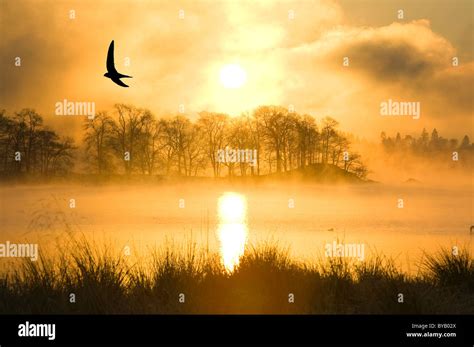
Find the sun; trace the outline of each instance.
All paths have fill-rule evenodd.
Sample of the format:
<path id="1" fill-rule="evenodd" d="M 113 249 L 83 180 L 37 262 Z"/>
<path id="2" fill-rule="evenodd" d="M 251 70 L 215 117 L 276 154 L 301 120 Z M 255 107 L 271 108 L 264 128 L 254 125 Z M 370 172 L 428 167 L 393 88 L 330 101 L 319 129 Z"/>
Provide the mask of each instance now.
<path id="1" fill-rule="evenodd" d="M 228 64 L 221 68 L 220 73 L 220 80 L 222 85 L 226 88 L 232 89 L 236 89 L 241 87 L 245 84 L 247 77 L 246 71 L 239 65 L 235 64 Z"/>

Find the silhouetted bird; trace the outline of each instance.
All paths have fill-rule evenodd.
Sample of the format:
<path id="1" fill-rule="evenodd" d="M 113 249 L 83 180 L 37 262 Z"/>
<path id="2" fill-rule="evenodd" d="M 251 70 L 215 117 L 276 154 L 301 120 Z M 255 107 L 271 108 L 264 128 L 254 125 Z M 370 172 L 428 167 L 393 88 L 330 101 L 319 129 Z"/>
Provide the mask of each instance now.
<path id="1" fill-rule="evenodd" d="M 125 75 L 118 73 L 118 72 L 115 67 L 114 60 L 114 40 L 112 40 L 109 46 L 106 63 L 107 73 L 104 74 L 104 76 L 109 78 L 114 82 L 119 85 L 123 87 L 130 87 L 124 83 L 119 79 L 122 78 L 132 78 L 132 76 Z"/>

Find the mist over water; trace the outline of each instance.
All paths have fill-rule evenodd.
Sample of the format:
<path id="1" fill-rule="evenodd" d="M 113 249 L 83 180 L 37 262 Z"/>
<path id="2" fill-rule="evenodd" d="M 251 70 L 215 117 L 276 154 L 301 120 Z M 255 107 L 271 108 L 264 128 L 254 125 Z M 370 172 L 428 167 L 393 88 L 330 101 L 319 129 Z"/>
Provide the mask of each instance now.
<path id="1" fill-rule="evenodd" d="M 57 240 L 67 237 L 67 232 L 81 233 L 98 243 L 111 241 L 117 248 L 129 246 L 135 255 L 146 256 L 150 249 L 168 244 L 183 245 L 190 242 L 201 248 L 220 252 L 222 260 L 227 269 L 232 270 L 247 246 L 270 240 L 289 248 L 292 258 L 308 262 L 315 262 L 319 256 L 324 256 L 325 245 L 335 242 L 365 244 L 365 258 L 377 253 L 393 257 L 401 268 L 410 272 L 416 271 L 423 252 L 432 253 L 443 247 L 450 249 L 454 246 L 473 248 L 472 239 L 469 229 L 473 222 L 472 188 L 451 188 L 408 184 L 398 185 L 368 184 L 347 186 L 300 184 L 237 185 L 221 184 L 190 184 L 168 185 L 122 185 L 90 186 L 68 185 L 0 187 L 2 206 L 0 216 L 1 240 L 38 242 L 40 251 L 52 248 Z M 75 199 L 76 208 L 68 208 L 71 197 Z M 403 199 L 404 208 L 397 208 L 398 199 Z"/>

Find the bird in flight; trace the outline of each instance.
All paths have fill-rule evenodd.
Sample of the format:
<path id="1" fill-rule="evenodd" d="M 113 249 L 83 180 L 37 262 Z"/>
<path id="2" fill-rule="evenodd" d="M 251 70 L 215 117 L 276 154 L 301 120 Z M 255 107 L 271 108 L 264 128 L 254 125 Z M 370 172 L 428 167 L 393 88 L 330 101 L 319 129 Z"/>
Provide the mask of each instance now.
<path id="1" fill-rule="evenodd" d="M 103 75 L 108 78 L 109 78 L 115 83 L 120 86 L 125 87 L 129 87 L 129 86 L 122 82 L 120 78 L 132 78 L 132 76 L 125 75 L 121 74 L 116 70 L 114 62 L 114 40 L 112 40 L 109 46 L 106 63 L 107 72 Z"/>

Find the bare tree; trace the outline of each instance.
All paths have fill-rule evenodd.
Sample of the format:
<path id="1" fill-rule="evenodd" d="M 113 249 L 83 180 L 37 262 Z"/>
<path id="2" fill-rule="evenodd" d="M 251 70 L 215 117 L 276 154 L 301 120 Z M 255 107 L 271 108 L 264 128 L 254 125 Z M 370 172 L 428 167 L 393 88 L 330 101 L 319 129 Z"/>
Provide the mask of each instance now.
<path id="1" fill-rule="evenodd" d="M 322 149 L 322 163 L 327 164 L 328 162 L 330 150 L 333 141 L 337 136 L 336 127 L 338 126 L 338 122 L 330 117 L 324 117 L 321 131 Z"/>
<path id="2" fill-rule="evenodd" d="M 221 163 L 218 162 L 217 151 L 225 148 L 226 142 L 226 132 L 229 121 L 228 115 L 220 113 L 201 112 L 199 115 L 198 123 L 202 131 L 206 138 L 206 151 L 212 166 L 214 177 L 219 177 Z"/>
<path id="3" fill-rule="evenodd" d="M 333 137 L 331 153 L 332 164 L 338 166 L 342 156 L 343 156 L 343 152 L 348 152 L 349 147 L 350 143 L 348 139 L 342 134 L 338 132 L 336 132 Z"/>
<path id="4" fill-rule="evenodd" d="M 255 142 L 256 140 L 252 134 L 251 121 L 249 118 L 249 116 L 244 114 L 238 117 L 236 117 L 230 120 L 227 142 L 231 148 L 242 152 L 242 154 L 248 155 L 247 151 L 257 150 L 257 160 L 258 158 L 258 151 L 257 146 Z M 244 160 L 240 160 L 238 164 L 241 176 L 246 176 L 248 168 L 252 168 L 254 167 Z M 231 175 L 235 166 L 234 163 L 228 163 L 229 172 Z"/>
<path id="5" fill-rule="evenodd" d="M 161 132 L 163 131 L 162 123 L 158 122 L 148 110 L 145 110 L 142 120 L 142 126 L 138 141 L 138 149 L 136 156 L 143 174 L 153 175 L 159 165 L 160 159 L 160 155 L 162 148 L 160 141 Z"/>
<path id="6" fill-rule="evenodd" d="M 31 109 L 24 109 L 14 115 L 14 119 L 17 125 L 16 129 L 17 133 L 16 140 L 17 138 L 17 148 L 22 154 L 22 158 L 21 162 L 24 163 L 26 173 L 30 173 L 31 169 L 35 165 L 36 153 L 34 149 L 37 139 L 37 130 L 42 126 L 43 122 L 42 117 L 33 110 Z"/>
<path id="7" fill-rule="evenodd" d="M 5 175 L 10 172 L 12 168 L 12 163 L 14 159 L 13 151 L 15 135 L 15 131 L 16 125 L 13 120 L 6 116 L 5 109 L 0 112 L 0 145 L 2 149 L 1 154 L 2 158 L 1 159 L 3 168 L 2 170 Z"/>
<path id="8" fill-rule="evenodd" d="M 131 105 L 117 104 L 114 106 L 118 116 L 117 122 L 114 122 L 113 133 L 114 133 L 113 140 L 115 150 L 117 155 L 121 160 L 123 164 L 125 172 L 127 175 L 131 174 L 136 162 L 135 155 L 135 151 L 138 145 L 140 135 L 145 122 L 145 118 L 148 116 L 149 112 L 145 110 L 137 108 Z"/>
<path id="9" fill-rule="evenodd" d="M 205 168 L 206 160 L 204 134 L 202 130 L 198 124 L 190 124 L 188 128 L 187 127 L 186 142 L 184 147 L 186 162 L 187 163 L 186 174 L 188 176 L 196 176 L 198 171 Z"/>
<path id="10" fill-rule="evenodd" d="M 95 166 L 98 173 L 101 174 L 107 171 L 111 168 L 111 145 L 113 136 L 114 124 L 113 120 L 108 116 L 106 112 L 99 112 L 92 120 L 86 119 L 83 128 L 85 132 L 84 138 L 85 148 L 88 159 L 95 163 Z"/>
<path id="11" fill-rule="evenodd" d="M 276 171 L 281 173 L 283 165 L 282 166 L 284 152 L 288 137 L 292 129 L 292 124 L 287 116 L 288 112 L 285 108 L 278 106 L 260 106 L 254 112 L 255 116 L 261 124 L 265 140 L 269 150 L 275 152 L 276 162 Z"/>

